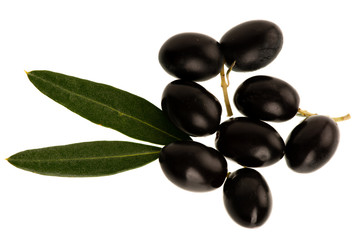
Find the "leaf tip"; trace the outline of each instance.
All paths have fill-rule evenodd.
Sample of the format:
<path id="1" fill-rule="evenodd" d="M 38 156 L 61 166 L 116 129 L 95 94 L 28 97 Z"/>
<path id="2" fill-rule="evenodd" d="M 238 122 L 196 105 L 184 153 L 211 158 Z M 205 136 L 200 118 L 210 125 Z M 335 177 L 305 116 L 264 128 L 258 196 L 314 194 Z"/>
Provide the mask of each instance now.
<path id="1" fill-rule="evenodd" d="M 29 72 L 28 71 L 24 70 L 24 71 L 28 76 Z"/>

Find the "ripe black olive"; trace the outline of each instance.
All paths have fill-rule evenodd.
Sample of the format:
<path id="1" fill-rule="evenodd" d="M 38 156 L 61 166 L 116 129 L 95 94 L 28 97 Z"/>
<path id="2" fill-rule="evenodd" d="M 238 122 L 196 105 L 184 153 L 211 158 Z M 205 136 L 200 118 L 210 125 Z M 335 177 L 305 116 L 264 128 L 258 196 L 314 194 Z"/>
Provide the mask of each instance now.
<path id="1" fill-rule="evenodd" d="M 268 124 L 259 120 L 243 117 L 233 118 L 226 121 L 221 124 L 217 133 L 215 142 L 217 150 L 225 156 L 235 161 L 241 165 L 249 167 L 263 167 L 271 165 L 277 162 L 283 157 L 285 145 L 283 140 L 276 130 Z"/>
<path id="2" fill-rule="evenodd" d="M 339 130 L 336 122 L 332 119 L 328 117 L 320 115 L 315 115 L 307 118 L 294 128 L 290 134 L 286 143 L 285 154 L 287 165 L 293 170 L 300 173 L 309 173 L 317 170 L 327 163 L 334 154 L 337 148 L 339 141 Z"/>
<path id="3" fill-rule="evenodd" d="M 219 43 L 214 39 L 206 35 L 198 33 L 181 33 L 169 38 L 162 46 L 159 52 L 159 61 L 164 70 L 175 77 L 186 80 L 203 81 L 211 78 L 219 74 L 224 61 L 223 55 L 220 49 Z"/>
<path id="4" fill-rule="evenodd" d="M 200 85 L 192 81 L 176 80 L 167 85 L 163 93 L 161 105 L 163 111 L 167 114 L 169 118 L 179 129 L 192 136 L 206 136 L 215 133 L 218 128 L 220 123 L 222 110 L 221 105 L 217 98 Z"/>
<path id="5" fill-rule="evenodd" d="M 240 112 L 249 117 L 267 121 L 285 121 L 294 117 L 298 110 L 300 101 L 298 93 L 291 85 L 284 81 L 270 76 L 254 76 L 243 82 L 237 89 L 234 96 L 234 102 L 236 107 Z"/>
<path id="6" fill-rule="evenodd" d="M 251 21 L 245 22 L 234 27 L 224 34 L 220 41 L 221 48 L 225 57 L 226 65 L 229 67 L 235 60 L 236 63 L 233 69 L 235 71 L 252 71 L 264 67 L 274 60 L 282 48 L 283 40 L 283 36 L 279 27 L 272 22 L 260 20 Z"/>
<path id="7" fill-rule="evenodd" d="M 186 190 L 199 192 L 208 191 L 218 188 L 223 184 L 227 174 L 227 163 L 224 157 L 217 151 L 200 143 L 192 141 L 183 141 L 181 142 L 174 142 L 167 145 L 160 151 L 159 161 L 162 169 L 167 178 L 176 185 Z"/>
<path id="8" fill-rule="evenodd" d="M 243 168 L 231 173 L 225 182 L 223 190 L 224 196 L 223 198 L 226 210 L 233 220 L 242 226 L 252 228 L 257 227 L 265 223 L 271 213 L 272 205 L 272 197 L 271 192 L 265 180 L 260 173 L 253 169 L 247 168 Z"/>

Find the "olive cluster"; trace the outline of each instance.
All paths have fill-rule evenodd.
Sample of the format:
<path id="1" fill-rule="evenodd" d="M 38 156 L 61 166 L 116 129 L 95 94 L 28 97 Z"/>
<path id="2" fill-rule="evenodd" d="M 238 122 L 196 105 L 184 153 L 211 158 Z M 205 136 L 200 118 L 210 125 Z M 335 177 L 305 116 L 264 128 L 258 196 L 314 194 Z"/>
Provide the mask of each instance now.
<path id="1" fill-rule="evenodd" d="M 198 33 L 181 33 L 170 38 L 164 43 L 159 52 L 159 61 L 164 70 L 178 79 L 167 85 L 163 93 L 161 105 L 163 110 L 177 127 L 191 136 L 206 136 L 216 133 L 215 149 L 194 141 L 182 141 L 170 143 L 161 150 L 159 160 L 162 170 L 168 179 L 181 188 L 192 191 L 210 191 L 223 185 L 224 203 L 229 215 L 240 225 L 251 228 L 262 225 L 268 219 L 272 206 L 271 191 L 262 175 L 252 168 L 269 166 L 277 162 L 285 156 L 288 166 L 295 171 L 305 173 L 315 171 L 324 165 L 333 155 L 337 147 L 339 139 L 339 132 L 336 122 L 331 118 L 319 115 L 308 117 L 294 128 L 285 143 L 277 131 L 265 121 L 281 122 L 291 119 L 297 114 L 299 107 L 299 96 L 296 90 L 287 82 L 271 76 L 254 76 L 243 82 L 237 89 L 234 95 L 234 105 L 245 117 L 230 118 L 221 123 L 222 106 L 216 97 L 196 82 L 211 79 L 219 74 L 223 74 L 224 64 L 233 71 L 254 71 L 267 65 L 275 59 L 283 46 L 283 36 L 279 27 L 272 22 L 261 20 L 243 22 L 226 32 L 219 42 L 208 36 Z M 228 174 L 226 157 L 245 167 Z"/>

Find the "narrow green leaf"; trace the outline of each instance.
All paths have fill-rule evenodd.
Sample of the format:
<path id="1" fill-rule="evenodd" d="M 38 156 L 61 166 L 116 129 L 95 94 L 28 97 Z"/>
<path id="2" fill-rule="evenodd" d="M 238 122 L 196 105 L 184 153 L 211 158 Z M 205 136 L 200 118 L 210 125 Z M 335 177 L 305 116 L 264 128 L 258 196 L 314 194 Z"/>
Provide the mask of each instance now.
<path id="1" fill-rule="evenodd" d="M 174 141 L 190 139 L 189 136 L 182 132 L 170 122 L 164 112 L 148 101 L 140 97 L 122 90 L 106 85 L 62 74 L 49 71 L 32 71 L 27 73 L 29 79 L 42 93 L 76 113 L 85 118 L 97 124 L 114 129 L 130 137 L 149 142 L 164 145 Z"/>
<path id="2" fill-rule="evenodd" d="M 68 177 L 89 177 L 110 175 L 140 167 L 149 163 L 155 160 L 159 157 L 160 148 L 136 143 L 119 141 L 98 141 L 92 142 L 79 143 L 67 145 L 28 150 L 15 154 L 7 159 L 12 165 L 22 169 L 40 174 L 46 175 Z"/>

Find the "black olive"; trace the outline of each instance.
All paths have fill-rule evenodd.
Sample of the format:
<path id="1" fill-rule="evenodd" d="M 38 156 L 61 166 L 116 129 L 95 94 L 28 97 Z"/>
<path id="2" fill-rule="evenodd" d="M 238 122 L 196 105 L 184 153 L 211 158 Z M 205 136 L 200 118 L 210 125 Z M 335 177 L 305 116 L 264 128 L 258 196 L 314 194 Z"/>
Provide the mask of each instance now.
<path id="1" fill-rule="evenodd" d="M 285 121 L 294 117 L 298 111 L 300 99 L 296 90 L 288 83 L 280 79 L 268 76 L 254 76 L 243 82 L 237 89 L 234 96 L 234 102 L 236 107 L 240 112 L 249 117 L 267 121 Z"/>
<path id="2" fill-rule="evenodd" d="M 271 165 L 277 162 L 283 157 L 285 145 L 283 140 L 276 130 L 268 124 L 259 120 L 247 118 L 248 117 L 241 117 L 237 118 L 233 118 L 226 121 L 221 124 L 217 133 L 215 142 L 217 150 L 225 156 L 235 161 L 243 166 L 252 167 L 263 167 Z"/>
<path id="3" fill-rule="evenodd" d="M 267 183 L 260 173 L 253 169 L 247 168 L 243 168 L 231 173 L 225 182 L 223 190 L 224 196 L 223 198 L 226 210 L 233 220 L 242 226 L 250 228 L 258 227 L 265 223 L 271 213 L 272 205 L 272 195 Z"/>
<path id="4" fill-rule="evenodd" d="M 167 178 L 176 185 L 186 190 L 199 192 L 208 191 L 218 188 L 223 184 L 227 174 L 227 163 L 224 157 L 217 151 L 200 143 L 192 141 L 183 141 L 181 142 L 175 142 L 167 145 L 160 151 L 159 161 L 162 169 Z"/>
<path id="5" fill-rule="evenodd" d="M 192 81 L 176 80 L 167 85 L 163 93 L 161 105 L 163 111 L 167 114 L 169 118 L 179 129 L 192 136 L 206 136 L 215 133 L 218 128 L 220 123 L 222 110 L 221 105 L 217 98 L 200 85 Z"/>
<path id="6" fill-rule="evenodd" d="M 315 115 L 307 118 L 294 128 L 287 140 L 285 151 L 285 156 L 287 164 L 294 171 L 301 173 L 309 173 L 319 169 L 329 161 L 336 151 L 339 141 L 339 130 L 336 122 L 332 119 L 328 117 L 320 115 Z"/>
<path id="7" fill-rule="evenodd" d="M 224 61 L 224 58 L 218 42 L 212 38 L 206 35 L 198 33 L 182 33 L 174 36 L 167 40 L 162 46 L 159 52 L 159 61 L 164 70 L 175 77 L 186 80 L 203 81 L 211 78 L 219 74 Z"/>
<path id="8" fill-rule="evenodd" d="M 226 32 L 219 42 L 225 58 L 226 64 L 228 67 L 235 61 L 237 62 L 233 68 L 234 71 L 253 71 L 261 68 L 267 65 L 274 60 L 282 48 L 283 40 L 283 36 L 279 27 L 275 24 L 271 22 L 263 20 L 253 20 L 238 25 Z"/>

